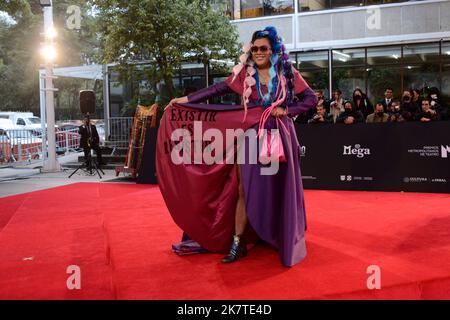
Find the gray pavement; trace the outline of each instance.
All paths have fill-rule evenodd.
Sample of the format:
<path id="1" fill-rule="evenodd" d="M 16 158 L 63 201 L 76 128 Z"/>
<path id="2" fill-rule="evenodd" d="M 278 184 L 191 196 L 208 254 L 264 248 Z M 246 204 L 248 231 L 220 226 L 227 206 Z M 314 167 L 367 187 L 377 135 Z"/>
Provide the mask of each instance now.
<path id="1" fill-rule="evenodd" d="M 58 158 L 58 162 L 61 164 L 62 168 L 61 172 L 51 173 L 42 172 L 42 163 L 12 168 L 13 167 L 0 167 L 0 197 L 4 197 L 61 186 L 81 182 L 118 182 L 114 170 L 103 170 L 105 174 L 101 180 L 97 174 L 91 176 L 80 170 L 69 179 L 69 175 L 76 169 L 70 169 L 64 168 L 64 163 L 72 162 L 77 159 L 79 154 L 78 153 Z M 121 183 L 136 183 L 122 174 L 119 178 Z"/>

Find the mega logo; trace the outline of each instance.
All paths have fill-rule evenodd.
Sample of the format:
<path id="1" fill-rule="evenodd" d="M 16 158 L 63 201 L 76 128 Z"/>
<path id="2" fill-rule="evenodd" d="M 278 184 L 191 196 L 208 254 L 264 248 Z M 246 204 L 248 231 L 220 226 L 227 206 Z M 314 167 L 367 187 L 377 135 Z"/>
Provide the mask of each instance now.
<path id="1" fill-rule="evenodd" d="M 356 143 L 354 147 L 350 146 L 343 146 L 344 150 L 343 151 L 343 155 L 355 155 L 359 158 L 363 158 L 367 155 L 371 155 L 370 149 L 368 148 L 362 148 L 361 145 L 357 144 Z"/>
<path id="2" fill-rule="evenodd" d="M 447 144 L 447 146 L 441 145 L 441 157 L 444 158 L 448 158 L 450 154 L 450 148 Z"/>

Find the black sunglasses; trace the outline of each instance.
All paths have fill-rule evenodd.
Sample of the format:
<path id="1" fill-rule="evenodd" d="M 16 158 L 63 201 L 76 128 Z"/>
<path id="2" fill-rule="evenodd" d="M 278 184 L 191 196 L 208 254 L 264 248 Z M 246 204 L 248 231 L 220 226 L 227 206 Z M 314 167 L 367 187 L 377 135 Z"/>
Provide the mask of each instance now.
<path id="1" fill-rule="evenodd" d="M 265 53 L 268 52 L 271 48 L 269 46 L 265 45 L 261 46 L 255 46 L 257 45 L 253 46 L 250 49 L 252 53 L 257 53 L 259 50 L 261 53 Z"/>

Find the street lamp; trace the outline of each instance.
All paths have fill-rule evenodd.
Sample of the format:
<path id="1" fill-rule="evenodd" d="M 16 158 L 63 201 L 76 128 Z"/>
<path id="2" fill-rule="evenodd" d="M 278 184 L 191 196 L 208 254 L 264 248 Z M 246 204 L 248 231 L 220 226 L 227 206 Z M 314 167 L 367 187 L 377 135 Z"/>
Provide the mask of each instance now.
<path id="1" fill-rule="evenodd" d="M 51 39 L 52 40 L 56 38 L 57 34 L 56 29 L 53 27 L 49 27 L 49 28 L 45 30 L 45 34 L 44 34 L 47 39 Z"/>
<path id="2" fill-rule="evenodd" d="M 44 171 L 49 172 L 56 172 L 60 170 L 60 166 L 56 158 L 56 147 L 55 124 L 54 93 L 57 89 L 53 88 L 53 63 L 56 56 L 56 51 L 53 44 L 54 39 L 56 36 L 56 32 L 53 26 L 53 15 L 52 0 L 40 0 L 40 5 L 42 6 L 44 17 L 44 27 L 45 45 L 42 47 L 41 52 L 45 60 L 45 110 L 41 110 L 41 118 L 44 112 L 46 121 L 42 124 L 43 136 Z M 46 154 L 48 154 L 48 158 L 46 159 Z"/>
<path id="3" fill-rule="evenodd" d="M 44 45 L 41 49 L 41 54 L 43 58 L 47 61 L 53 62 L 57 55 L 57 53 L 55 47 L 51 45 Z"/>

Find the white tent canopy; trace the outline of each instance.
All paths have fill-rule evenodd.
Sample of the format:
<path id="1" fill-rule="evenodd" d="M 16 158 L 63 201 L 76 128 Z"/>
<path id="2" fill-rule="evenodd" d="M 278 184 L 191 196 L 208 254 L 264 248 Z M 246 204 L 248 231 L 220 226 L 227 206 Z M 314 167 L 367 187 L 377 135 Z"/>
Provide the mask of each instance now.
<path id="1" fill-rule="evenodd" d="M 66 67 L 58 68 L 54 68 L 53 71 L 54 75 L 60 77 L 78 78 L 82 79 L 99 80 L 103 80 L 103 65 L 85 65 L 87 66 Z M 44 71 L 45 74 L 45 70 Z"/>
<path id="2" fill-rule="evenodd" d="M 103 80 L 104 113 L 105 128 L 108 134 L 109 110 L 109 88 L 108 67 L 115 64 L 105 65 L 99 65 L 95 64 L 93 65 L 89 65 L 70 67 L 53 68 L 53 77 L 62 77 L 83 79 L 90 80 Z M 45 85 L 46 69 L 39 69 L 40 99 L 41 120 L 44 122 L 46 118 L 45 113 L 46 113 L 45 102 Z"/>

